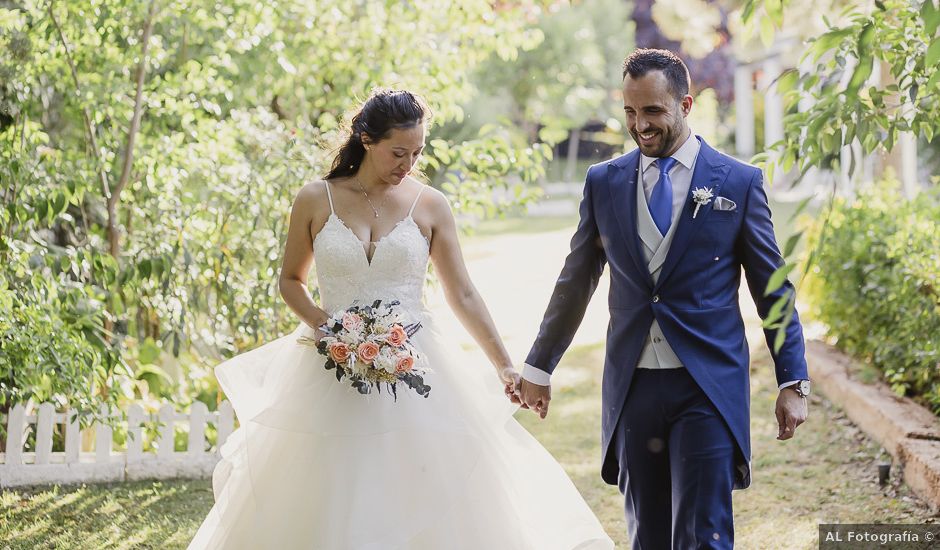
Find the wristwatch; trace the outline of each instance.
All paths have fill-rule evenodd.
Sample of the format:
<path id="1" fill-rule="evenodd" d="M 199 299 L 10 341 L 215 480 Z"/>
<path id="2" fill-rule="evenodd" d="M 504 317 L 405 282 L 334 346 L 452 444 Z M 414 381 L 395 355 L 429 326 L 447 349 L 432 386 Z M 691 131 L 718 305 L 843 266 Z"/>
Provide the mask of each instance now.
<path id="1" fill-rule="evenodd" d="M 793 384 L 788 387 L 793 389 L 800 397 L 805 398 L 810 394 L 810 380 L 800 380 Z"/>

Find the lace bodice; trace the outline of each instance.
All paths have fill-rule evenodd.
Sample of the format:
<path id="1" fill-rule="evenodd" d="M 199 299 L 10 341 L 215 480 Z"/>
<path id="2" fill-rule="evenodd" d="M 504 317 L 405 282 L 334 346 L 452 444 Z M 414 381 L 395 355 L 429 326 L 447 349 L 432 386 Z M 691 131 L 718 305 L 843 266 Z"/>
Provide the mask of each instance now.
<path id="1" fill-rule="evenodd" d="M 422 299 L 429 256 L 429 242 L 413 219 L 412 215 L 421 193 L 419 192 L 407 216 L 396 224 L 392 230 L 375 243 L 373 257 L 369 260 L 360 240 L 353 232 L 335 213 L 328 182 L 327 188 L 331 209 L 330 217 L 313 241 L 314 257 L 322 307 L 330 313 L 347 307 L 356 300 L 366 303 L 379 299 L 386 300 L 399 300 L 407 309 L 424 310 Z"/>

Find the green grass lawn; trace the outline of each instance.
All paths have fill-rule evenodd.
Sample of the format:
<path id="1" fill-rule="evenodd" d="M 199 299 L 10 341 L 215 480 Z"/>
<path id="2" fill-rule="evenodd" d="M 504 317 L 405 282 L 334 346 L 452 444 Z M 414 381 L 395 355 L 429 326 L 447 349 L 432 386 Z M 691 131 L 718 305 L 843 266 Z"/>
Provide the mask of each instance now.
<path id="1" fill-rule="evenodd" d="M 756 356 L 752 372 L 752 414 L 754 482 L 751 488 L 735 493 L 737 548 L 816 548 L 817 523 L 918 522 L 937 520 L 905 487 L 895 482 L 882 489 L 877 484 L 876 466 L 882 450 L 846 420 L 843 414 L 819 396 L 812 397 L 810 418 L 792 442 L 775 441 L 776 429 L 772 411 L 776 390 L 766 352 Z M 0 499 L 0 540 L 4 549 L 184 548 L 213 502 L 209 481 L 164 481 L 92 486 L 74 486 L 5 491 Z M 542 422 L 528 411 L 519 411 L 518 418 L 561 462 L 620 548 L 627 548 L 621 498 L 616 488 L 603 483 L 599 476 L 600 367 L 604 352 L 600 344 L 571 349 L 557 372 L 553 406 L 549 418 Z"/>

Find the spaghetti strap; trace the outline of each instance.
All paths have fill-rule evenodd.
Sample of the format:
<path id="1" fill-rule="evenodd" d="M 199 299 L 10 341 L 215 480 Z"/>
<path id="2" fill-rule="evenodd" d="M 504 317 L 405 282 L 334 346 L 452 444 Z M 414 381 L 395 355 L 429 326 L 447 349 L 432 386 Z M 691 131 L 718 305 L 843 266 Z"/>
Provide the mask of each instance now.
<path id="1" fill-rule="evenodd" d="M 416 197 L 409 211 L 408 216 L 412 216 L 413 213 L 422 193 L 425 188 L 425 184 L 422 184 Z"/>
<path id="2" fill-rule="evenodd" d="M 332 199 L 332 197 L 330 189 L 330 185 L 328 181 L 324 180 L 325 185 L 326 187 L 328 198 L 331 210 L 331 214 L 335 215 L 335 211 Z"/>

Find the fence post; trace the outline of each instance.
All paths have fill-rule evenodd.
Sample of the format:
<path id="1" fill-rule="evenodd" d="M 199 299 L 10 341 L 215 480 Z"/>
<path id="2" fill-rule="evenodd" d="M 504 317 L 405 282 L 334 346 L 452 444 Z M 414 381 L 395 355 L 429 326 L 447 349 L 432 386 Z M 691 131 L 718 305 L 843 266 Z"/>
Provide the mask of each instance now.
<path id="1" fill-rule="evenodd" d="M 206 421 L 208 416 L 208 407 L 202 402 L 197 400 L 192 403 L 189 420 L 189 435 L 187 453 L 192 456 L 204 454 L 205 440 L 204 436 L 205 432 Z"/>
<path id="2" fill-rule="evenodd" d="M 65 463 L 75 463 L 79 462 L 79 455 L 81 439 L 80 426 L 77 412 L 72 410 L 65 410 Z"/>
<path id="3" fill-rule="evenodd" d="M 176 413 L 173 406 L 169 403 L 165 403 L 160 407 L 159 414 L 159 419 L 161 424 L 158 429 L 158 449 L 157 454 L 159 458 L 170 458 L 174 451 L 174 438 Z"/>
<path id="4" fill-rule="evenodd" d="M 25 427 L 25 407 L 21 404 L 17 402 L 8 413 L 6 455 L 6 464 L 20 465 L 22 462 L 23 438 Z"/>
<path id="5" fill-rule="evenodd" d="M 36 451 L 34 464 L 47 464 L 50 462 L 53 440 L 53 432 L 55 412 L 54 404 L 46 402 L 39 405 L 36 426 Z"/>
<path id="6" fill-rule="evenodd" d="M 108 464 L 111 459 L 112 437 L 112 430 L 111 426 L 103 422 L 98 422 L 96 426 L 95 445 L 96 443 L 96 463 Z M 107 404 L 102 404 L 100 407 L 101 416 L 105 419 L 109 419 Z"/>
<path id="7" fill-rule="evenodd" d="M 141 424 L 144 416 L 142 407 L 138 404 L 134 403 L 130 407 L 127 414 L 128 420 L 128 434 L 126 444 L 127 448 L 126 455 L 126 463 L 132 463 L 141 462 L 143 445 Z"/>

